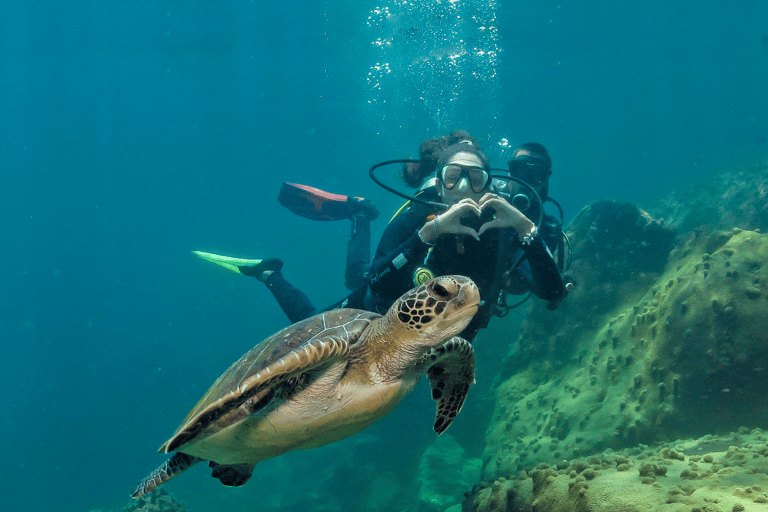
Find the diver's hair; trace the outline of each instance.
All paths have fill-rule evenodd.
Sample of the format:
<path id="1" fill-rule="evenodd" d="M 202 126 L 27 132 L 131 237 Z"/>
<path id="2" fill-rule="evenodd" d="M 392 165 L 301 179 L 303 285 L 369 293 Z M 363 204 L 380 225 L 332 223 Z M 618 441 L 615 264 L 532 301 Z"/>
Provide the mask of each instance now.
<path id="1" fill-rule="evenodd" d="M 513 153 L 513 159 L 517 156 L 518 150 L 524 150 L 528 151 L 532 155 L 545 161 L 547 165 L 547 169 L 551 171 L 552 162 L 551 158 L 547 149 L 544 145 L 536 142 L 528 142 L 518 146 Z"/>
<path id="2" fill-rule="evenodd" d="M 489 166 L 489 160 L 481 151 L 477 140 L 464 130 L 454 130 L 448 135 L 423 141 L 419 149 L 419 163 L 404 163 L 401 176 L 407 185 L 416 188 L 420 186 L 426 177 L 435 172 L 442 163 L 446 161 L 457 152 L 468 152 L 478 156 L 487 170 Z"/>

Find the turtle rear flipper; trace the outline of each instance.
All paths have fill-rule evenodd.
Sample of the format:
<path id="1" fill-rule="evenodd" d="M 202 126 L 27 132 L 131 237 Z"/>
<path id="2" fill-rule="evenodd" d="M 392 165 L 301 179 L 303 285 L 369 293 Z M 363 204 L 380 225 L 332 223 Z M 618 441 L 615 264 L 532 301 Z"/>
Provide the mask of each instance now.
<path id="1" fill-rule="evenodd" d="M 430 381 L 432 392 L 432 398 L 438 402 L 436 420 L 433 428 L 438 435 L 444 432 L 458 414 L 462 407 L 470 387 L 474 382 L 475 358 L 472 345 L 466 340 L 458 336 L 455 336 L 442 345 L 433 349 L 429 355 L 430 359 L 434 362 L 427 372 Z"/>
<path id="2" fill-rule="evenodd" d="M 132 498 L 138 498 L 153 491 L 162 484 L 183 472 L 193 465 L 202 461 L 203 459 L 178 452 L 170 458 L 141 481 L 131 495 Z"/>
<path id="3" fill-rule="evenodd" d="M 231 487 L 243 486 L 250 478 L 255 465 L 253 464 L 242 464 L 222 465 L 211 461 L 208 466 L 212 468 L 212 476 L 220 480 L 223 485 Z"/>

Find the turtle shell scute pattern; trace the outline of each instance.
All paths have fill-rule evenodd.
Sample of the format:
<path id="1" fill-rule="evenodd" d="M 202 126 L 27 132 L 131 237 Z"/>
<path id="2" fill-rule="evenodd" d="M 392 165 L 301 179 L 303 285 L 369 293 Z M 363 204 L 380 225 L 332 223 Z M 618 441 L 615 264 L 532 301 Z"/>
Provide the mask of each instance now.
<path id="1" fill-rule="evenodd" d="M 382 315 L 361 310 L 341 309 L 327 312 L 296 323 L 282 330 L 258 344 L 230 367 L 213 385 L 186 417 L 179 430 L 194 417 L 213 404 L 220 402 L 235 394 L 246 392 L 241 386 L 246 379 L 257 374 L 292 351 L 299 350 L 320 338 L 332 340 L 343 339 L 350 345 L 356 344 L 362 334 L 372 321 Z M 269 385 L 269 381 L 262 382 L 262 388 Z"/>

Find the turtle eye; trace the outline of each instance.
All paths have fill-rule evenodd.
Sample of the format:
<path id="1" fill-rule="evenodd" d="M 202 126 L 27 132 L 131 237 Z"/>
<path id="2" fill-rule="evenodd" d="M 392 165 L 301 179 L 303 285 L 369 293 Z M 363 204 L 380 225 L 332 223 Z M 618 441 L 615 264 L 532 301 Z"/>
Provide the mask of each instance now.
<path id="1" fill-rule="evenodd" d="M 446 288 L 441 285 L 437 283 L 435 283 L 433 287 L 433 292 L 441 298 L 445 298 L 443 299 L 449 298 L 450 294 L 450 293 Z"/>

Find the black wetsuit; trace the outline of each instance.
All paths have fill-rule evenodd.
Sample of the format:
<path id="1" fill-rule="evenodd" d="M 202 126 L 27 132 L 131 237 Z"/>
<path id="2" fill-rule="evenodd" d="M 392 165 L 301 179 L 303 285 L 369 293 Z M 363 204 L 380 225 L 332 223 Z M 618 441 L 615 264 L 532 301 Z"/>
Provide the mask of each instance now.
<path id="1" fill-rule="evenodd" d="M 368 275 L 370 268 L 371 246 L 370 226 L 371 220 L 368 216 L 356 216 L 351 218 L 351 232 L 348 244 L 345 272 L 345 286 L 350 290 L 356 290 L 363 286 L 367 283 Z"/>
<path id="2" fill-rule="evenodd" d="M 433 248 L 425 243 L 418 237 L 418 232 L 430 216 L 437 213 L 428 207 L 414 204 L 394 218 L 385 231 L 375 255 L 369 278 L 369 285 L 374 301 L 373 309 L 379 311 L 385 310 L 407 290 L 414 286 L 413 277 L 415 270 L 420 267 L 429 269 L 433 275 L 459 274 L 471 278 L 478 286 L 483 303 L 479 312 L 461 335 L 472 342 L 480 328 L 486 327 L 495 310 L 497 300 L 502 292 L 521 294 L 531 291 L 540 298 L 550 301 L 561 299 L 566 293 L 562 277 L 549 250 L 540 236 L 535 236 L 529 245 L 521 244 L 515 231 L 511 229 L 492 229 L 484 233 L 479 242 L 470 236 L 458 235 L 442 235 Z M 506 272 L 515 265 L 513 272 L 506 276 Z"/>
<path id="3" fill-rule="evenodd" d="M 474 280 L 479 288 L 484 305 L 461 336 L 472 341 L 479 329 L 485 327 L 493 314 L 497 299 L 503 290 L 517 295 L 531 291 L 544 300 L 560 300 L 566 293 L 562 277 L 548 249 L 540 236 L 535 236 L 529 245 L 522 245 L 513 229 L 493 229 L 483 234 L 479 242 L 470 236 L 442 235 L 434 247 L 425 244 L 418 236 L 418 232 L 430 216 L 439 213 L 428 207 L 414 203 L 396 216 L 387 227 L 378 246 L 366 283 L 339 302 L 324 310 L 342 307 L 365 309 L 382 313 L 405 292 L 414 287 L 413 274 L 418 267 L 428 268 L 435 276 L 454 274 L 464 275 Z M 318 312 L 306 295 L 286 281 L 280 272 L 275 272 L 267 279 L 266 284 L 293 323 Z M 429 190 L 419 197 L 430 198 L 433 193 Z M 516 263 L 515 270 L 509 275 L 504 274 Z"/>
<path id="4" fill-rule="evenodd" d="M 366 309 L 364 299 L 368 289 L 368 277 L 370 269 L 370 219 L 365 217 L 353 217 L 351 233 L 348 245 L 345 273 L 345 286 L 354 291 L 340 301 L 322 310 L 318 310 L 304 293 L 286 280 L 281 272 L 273 272 L 267 279 L 265 283 L 290 321 L 294 323 L 321 312 L 344 307 L 360 309 Z"/>

